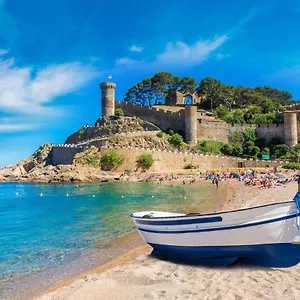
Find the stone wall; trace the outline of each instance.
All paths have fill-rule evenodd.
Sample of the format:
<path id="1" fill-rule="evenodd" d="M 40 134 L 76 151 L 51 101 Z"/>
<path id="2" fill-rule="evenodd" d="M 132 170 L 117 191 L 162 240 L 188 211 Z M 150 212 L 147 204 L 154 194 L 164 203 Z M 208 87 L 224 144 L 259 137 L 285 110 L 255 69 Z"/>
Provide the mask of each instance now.
<path id="1" fill-rule="evenodd" d="M 214 122 L 202 120 L 198 120 L 197 129 L 197 134 L 198 140 L 215 140 L 224 142 L 228 143 L 228 124 L 224 122 Z"/>
<path id="2" fill-rule="evenodd" d="M 142 119 L 155 124 L 165 131 L 169 128 L 176 130 L 174 131 L 184 130 L 185 126 L 185 108 L 177 112 L 173 112 L 155 107 L 150 107 L 131 103 L 127 104 L 123 102 L 116 102 L 116 108 L 121 108 L 126 116 L 136 116 Z"/>
<path id="3" fill-rule="evenodd" d="M 116 170 L 122 172 L 128 169 L 134 169 L 136 166 L 136 161 L 140 155 L 146 152 L 152 154 L 155 162 L 150 171 L 157 172 L 171 172 L 182 171 L 185 165 L 191 163 L 196 166 L 199 166 L 199 169 L 204 170 L 215 170 L 219 168 L 238 168 L 242 164 L 244 168 L 261 168 L 279 166 L 283 165 L 285 161 L 267 161 L 246 159 L 231 157 L 211 155 L 187 153 L 172 151 L 148 149 L 130 148 L 119 148 L 117 150 L 124 159 L 123 164 Z M 106 152 L 106 148 L 102 150 Z"/>
<path id="4" fill-rule="evenodd" d="M 59 146 L 57 146 L 53 145 L 51 152 L 52 161 L 52 165 L 65 165 L 72 164 L 73 159 L 77 153 L 79 153 L 83 151 L 85 149 L 82 147 L 74 146 L 63 144 L 65 145 Z"/>
<path id="5" fill-rule="evenodd" d="M 273 138 L 278 137 L 284 139 L 284 124 L 261 124 L 256 127 L 256 131 L 260 137 L 266 139 L 266 141 L 270 141 Z"/>
<path id="6" fill-rule="evenodd" d="M 221 141 L 226 143 L 230 142 L 230 138 L 237 134 L 238 132 L 242 132 L 248 128 L 255 129 L 259 136 L 266 139 L 268 141 L 275 137 L 279 137 L 284 139 L 284 124 L 266 124 L 256 125 L 246 124 L 242 125 L 238 124 L 232 125 L 219 120 L 218 121 L 208 120 L 204 117 L 205 115 L 203 112 L 197 111 L 197 140 L 214 140 Z M 185 131 L 185 107 L 176 112 L 172 112 L 165 109 L 160 109 L 156 107 L 151 108 L 146 106 L 132 104 L 128 104 L 117 102 L 115 107 L 120 107 L 124 111 L 125 115 L 132 116 L 136 116 L 153 123 L 158 126 L 163 130 L 167 130 L 168 128 L 172 128 L 177 131 Z M 298 124 L 298 140 L 300 137 L 300 124 Z"/>

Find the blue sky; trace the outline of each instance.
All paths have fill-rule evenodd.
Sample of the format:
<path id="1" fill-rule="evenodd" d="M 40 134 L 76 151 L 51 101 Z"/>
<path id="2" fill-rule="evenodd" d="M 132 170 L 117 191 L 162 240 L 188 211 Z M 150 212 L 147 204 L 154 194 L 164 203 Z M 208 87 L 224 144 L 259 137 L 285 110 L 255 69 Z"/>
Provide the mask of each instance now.
<path id="1" fill-rule="evenodd" d="M 158 71 L 169 71 L 176 75 L 194 77 L 199 81 L 203 78 L 209 76 L 216 78 L 227 84 L 250 86 L 267 85 L 290 91 L 296 99 L 300 99 L 300 41 L 298 32 L 300 27 L 300 1 L 296 0 L 268 1 L 241 1 L 159 0 L 145 1 L 139 0 L 117 1 L 87 0 L 83 1 L 75 0 L 0 0 L 0 166 L 11 164 L 30 155 L 42 143 L 62 143 L 68 135 L 87 123 L 93 123 L 101 114 L 100 106 L 99 83 L 106 80 L 111 73 L 117 85 L 116 98 L 121 100 L 132 85 Z"/>

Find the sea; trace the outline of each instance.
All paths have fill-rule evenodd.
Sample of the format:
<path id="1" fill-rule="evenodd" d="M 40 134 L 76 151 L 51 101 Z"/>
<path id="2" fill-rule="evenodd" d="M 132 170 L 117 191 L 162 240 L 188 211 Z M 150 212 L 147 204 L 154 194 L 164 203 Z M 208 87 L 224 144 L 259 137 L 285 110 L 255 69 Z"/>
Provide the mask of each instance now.
<path id="1" fill-rule="evenodd" d="M 160 184 L 154 183 L 123 183 L 84 184 L 44 184 L 22 183 L 0 183 L 0 299 L 29 299 L 64 281 L 102 264 L 126 251 L 144 243 L 129 216 L 133 212 L 149 210 L 154 210 L 180 212 L 199 212 L 216 208 L 224 195 L 211 183 L 187 184 L 164 182 Z"/>

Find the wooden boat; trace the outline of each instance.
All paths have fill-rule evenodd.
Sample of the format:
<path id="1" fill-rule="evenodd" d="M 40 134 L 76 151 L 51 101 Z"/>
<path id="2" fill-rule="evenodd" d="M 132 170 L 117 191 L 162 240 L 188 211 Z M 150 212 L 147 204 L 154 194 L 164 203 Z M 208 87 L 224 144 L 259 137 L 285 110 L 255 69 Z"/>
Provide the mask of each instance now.
<path id="1" fill-rule="evenodd" d="M 153 254 L 172 260 L 210 265 L 228 265 L 238 260 L 244 263 L 256 265 L 278 267 L 290 267 L 300 262 L 300 200 L 300 193 L 297 200 L 277 203 L 231 211 L 207 214 L 186 214 L 152 211 L 138 212 L 130 215 L 144 240 L 153 248 Z"/>

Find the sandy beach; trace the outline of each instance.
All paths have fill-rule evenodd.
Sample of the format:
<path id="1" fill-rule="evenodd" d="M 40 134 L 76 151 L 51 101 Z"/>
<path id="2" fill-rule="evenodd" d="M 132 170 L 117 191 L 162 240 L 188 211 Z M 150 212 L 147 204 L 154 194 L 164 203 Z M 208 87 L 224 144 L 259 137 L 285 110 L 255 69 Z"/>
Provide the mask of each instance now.
<path id="1" fill-rule="evenodd" d="M 228 267 L 216 268 L 176 264 L 171 262 L 159 260 L 150 256 L 151 248 L 146 245 L 139 248 L 132 250 L 102 266 L 87 273 L 67 283 L 63 286 L 59 286 L 39 298 L 39 300 L 82 300 L 111 299 L 118 300 L 141 299 L 205 299 L 209 300 L 218 299 L 300 299 L 300 290 L 299 286 L 300 276 L 300 265 L 285 269 L 257 267 L 243 265 L 238 263 Z M 268 189 L 261 189 L 257 187 L 246 186 L 240 182 L 235 181 L 230 183 L 235 193 L 220 207 L 225 210 L 288 200 L 294 196 L 297 188 L 296 182 L 291 182 L 284 186 Z"/>

